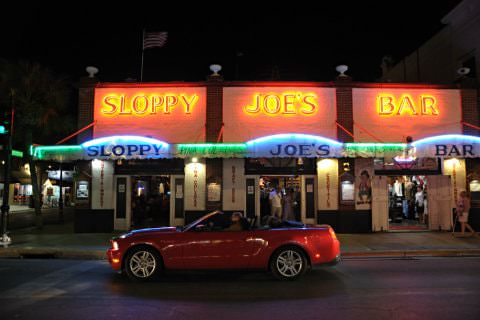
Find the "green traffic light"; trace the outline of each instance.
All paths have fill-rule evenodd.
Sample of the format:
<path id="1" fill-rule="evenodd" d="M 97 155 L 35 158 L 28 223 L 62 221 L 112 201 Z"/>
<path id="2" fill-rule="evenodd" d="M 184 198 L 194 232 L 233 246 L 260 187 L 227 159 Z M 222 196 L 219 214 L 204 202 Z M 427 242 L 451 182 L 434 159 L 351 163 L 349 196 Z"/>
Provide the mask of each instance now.
<path id="1" fill-rule="evenodd" d="M 6 126 L 1 125 L 0 128 L 0 134 L 6 134 L 7 132 L 6 128 L 4 127 Z"/>

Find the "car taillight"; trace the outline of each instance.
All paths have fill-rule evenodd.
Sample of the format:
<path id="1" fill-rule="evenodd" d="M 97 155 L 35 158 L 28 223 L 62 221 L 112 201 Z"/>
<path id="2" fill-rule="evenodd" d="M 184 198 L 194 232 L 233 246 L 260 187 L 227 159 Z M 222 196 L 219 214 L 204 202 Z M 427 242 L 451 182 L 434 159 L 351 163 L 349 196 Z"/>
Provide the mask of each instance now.
<path id="1" fill-rule="evenodd" d="M 333 229 L 333 228 L 330 227 L 329 230 L 330 236 L 331 234 L 332 239 L 337 240 L 336 234 L 335 233 Z"/>
<path id="2" fill-rule="evenodd" d="M 117 241 L 112 240 L 111 242 L 112 248 L 115 252 L 116 251 L 119 250 L 119 246 Z"/>

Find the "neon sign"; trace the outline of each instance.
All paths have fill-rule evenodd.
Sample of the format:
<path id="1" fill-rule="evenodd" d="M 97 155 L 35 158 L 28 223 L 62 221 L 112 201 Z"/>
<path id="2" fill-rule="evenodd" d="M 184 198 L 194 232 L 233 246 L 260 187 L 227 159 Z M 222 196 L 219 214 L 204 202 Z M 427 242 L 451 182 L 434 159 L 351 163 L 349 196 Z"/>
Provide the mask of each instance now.
<path id="1" fill-rule="evenodd" d="M 293 133 L 291 134 L 280 134 L 263 137 L 257 139 L 251 140 L 246 143 L 247 147 L 247 153 L 256 157 L 325 157 L 338 155 L 341 151 L 342 143 L 337 141 L 319 136 L 304 134 L 299 134 Z"/>
<path id="2" fill-rule="evenodd" d="M 312 93 L 292 92 L 287 92 L 283 93 L 254 94 L 252 103 L 244 107 L 244 112 L 249 115 L 253 115 L 264 114 L 272 116 L 281 115 L 303 115 L 307 116 L 316 114 L 319 108 L 319 105 L 317 95 Z"/>
<path id="3" fill-rule="evenodd" d="M 102 97 L 101 102 L 101 114 L 108 116 L 129 115 L 141 116 L 161 114 L 170 114 L 176 110 L 181 109 L 184 114 L 191 114 L 198 101 L 198 95 L 194 94 L 188 95 L 183 93 L 179 94 L 170 94 L 150 93 L 146 94 L 140 93 L 135 95 L 130 96 L 126 94 L 109 94 Z"/>
<path id="4" fill-rule="evenodd" d="M 109 137 L 99 138 L 84 143 L 81 145 L 87 157 L 107 160 L 110 159 L 133 159 L 164 158 L 169 156 L 169 145 L 162 141 L 152 138 L 137 136 L 113 136 Z"/>
<path id="5" fill-rule="evenodd" d="M 377 111 L 380 116 L 401 116 L 405 115 L 418 116 L 438 116 L 439 112 L 436 97 L 429 95 L 421 95 L 415 100 L 410 94 L 403 94 L 397 100 L 394 95 L 388 94 L 379 94 L 377 97 Z"/>
<path id="6" fill-rule="evenodd" d="M 412 143 L 416 150 L 416 154 L 420 156 L 431 155 L 438 157 L 458 157 L 471 158 L 480 156 L 480 137 L 467 135 L 453 134 L 442 135 L 425 138 Z"/>

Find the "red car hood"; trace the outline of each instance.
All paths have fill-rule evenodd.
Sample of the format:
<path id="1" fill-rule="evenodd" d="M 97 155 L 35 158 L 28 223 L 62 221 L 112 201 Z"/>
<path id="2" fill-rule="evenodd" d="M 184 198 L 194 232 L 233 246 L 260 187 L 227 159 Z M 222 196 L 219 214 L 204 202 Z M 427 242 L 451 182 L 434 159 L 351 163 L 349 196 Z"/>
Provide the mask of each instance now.
<path id="1" fill-rule="evenodd" d="M 133 230 L 129 233 L 132 235 L 148 233 L 172 233 L 177 232 L 177 231 L 176 227 L 159 227 L 155 228 L 148 228 Z"/>

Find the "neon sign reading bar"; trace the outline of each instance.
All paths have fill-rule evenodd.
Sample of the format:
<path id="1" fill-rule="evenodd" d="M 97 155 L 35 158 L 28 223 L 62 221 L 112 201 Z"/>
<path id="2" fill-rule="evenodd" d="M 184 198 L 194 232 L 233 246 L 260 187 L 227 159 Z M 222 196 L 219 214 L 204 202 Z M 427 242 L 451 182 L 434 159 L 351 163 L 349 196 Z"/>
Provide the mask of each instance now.
<path id="1" fill-rule="evenodd" d="M 386 116 L 400 116 L 404 115 L 421 116 L 438 116 L 439 112 L 438 108 L 437 101 L 432 95 L 420 95 L 417 100 L 413 99 L 411 95 L 407 94 L 402 95 L 401 97 L 397 99 L 391 94 L 381 94 L 377 96 L 377 111 L 379 115 Z"/>

